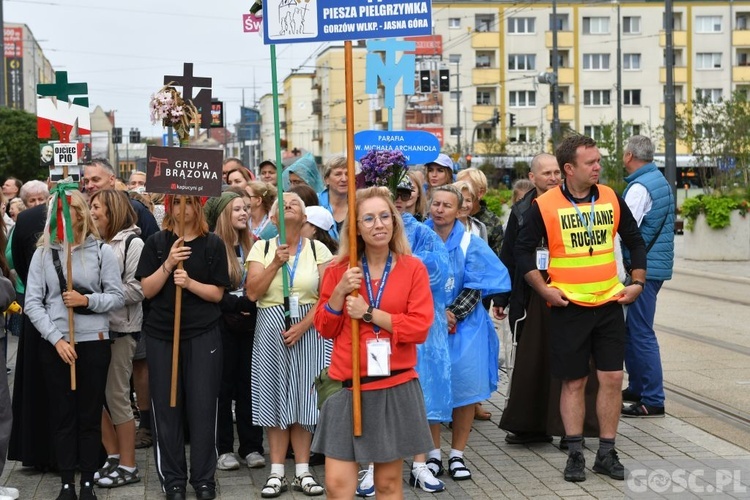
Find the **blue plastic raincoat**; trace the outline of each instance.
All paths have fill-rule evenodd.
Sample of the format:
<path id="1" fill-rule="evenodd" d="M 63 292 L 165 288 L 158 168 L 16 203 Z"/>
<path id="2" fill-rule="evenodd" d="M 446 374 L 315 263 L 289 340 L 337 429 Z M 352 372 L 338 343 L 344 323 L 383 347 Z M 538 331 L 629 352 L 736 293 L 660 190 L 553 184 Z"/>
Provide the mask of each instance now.
<path id="1" fill-rule="evenodd" d="M 306 153 L 283 171 L 282 176 L 282 184 L 284 191 L 289 191 L 291 187 L 289 176 L 290 173 L 294 173 L 300 177 L 303 181 L 317 193 L 321 192 L 325 187 L 323 180 L 313 156 L 311 153 Z"/>
<path id="2" fill-rule="evenodd" d="M 488 399 L 497 388 L 499 341 L 490 317 L 480 302 L 465 319 L 459 322 L 455 334 L 449 336 L 448 340 L 451 358 L 451 374 L 454 408 L 461 407 Z M 445 244 L 452 264 L 453 277 L 447 280 L 445 290 L 447 304 L 451 304 L 464 288 L 480 290 L 483 298 L 489 295 L 510 291 L 510 279 L 506 268 L 486 243 L 479 237 L 469 234 L 468 245 L 461 246 L 465 231 L 463 224 L 456 222 Z M 424 223 L 431 228 L 435 228 L 432 219 Z"/>
<path id="3" fill-rule="evenodd" d="M 427 269 L 430 279 L 430 286 L 433 296 L 435 317 L 425 342 L 417 345 L 417 363 L 416 368 L 423 391 L 427 416 L 430 421 L 444 422 L 452 420 L 453 400 L 451 386 L 451 363 L 448 342 L 448 329 L 445 311 L 446 307 L 445 284 L 450 266 L 449 256 L 444 244 L 436 233 L 418 221 L 409 212 L 402 214 L 406 233 L 413 255 L 419 258 Z"/>

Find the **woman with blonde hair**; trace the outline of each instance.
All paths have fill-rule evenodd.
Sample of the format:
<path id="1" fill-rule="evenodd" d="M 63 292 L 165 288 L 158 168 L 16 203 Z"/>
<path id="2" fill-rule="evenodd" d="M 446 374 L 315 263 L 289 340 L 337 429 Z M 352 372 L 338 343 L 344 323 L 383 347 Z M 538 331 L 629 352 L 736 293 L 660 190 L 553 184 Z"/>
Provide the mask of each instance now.
<path id="1" fill-rule="evenodd" d="M 470 233 L 480 237 L 487 243 L 487 228 L 483 223 L 471 216 L 475 203 L 477 202 L 475 189 L 473 188 L 472 184 L 466 181 L 458 181 L 453 184 L 461 193 L 463 198 L 462 205 L 459 209 L 458 220 L 464 225 L 466 230 Z"/>
<path id="2" fill-rule="evenodd" d="M 101 443 L 101 412 L 104 405 L 108 366 L 111 355 L 108 312 L 124 307 L 124 299 L 116 257 L 109 246 L 101 244 L 98 230 L 83 196 L 76 190 L 65 190 L 65 184 L 59 186 L 55 197 L 70 196 L 70 222 L 73 238 L 68 243 L 72 248 L 69 255 L 56 233 L 51 239 L 49 232 L 51 221 L 57 222 L 54 207 L 50 213 L 46 228 L 30 264 L 25 301 L 25 312 L 46 342 L 41 343 L 40 362 L 48 388 L 50 414 L 55 442 L 57 465 L 61 473 L 62 487 L 57 500 L 80 498 L 86 500 L 96 499 L 93 488 L 95 471 L 100 467 L 99 454 Z M 68 308 L 74 308 L 75 346 L 71 345 L 68 318 Z M 76 496 L 74 481 L 76 468 L 80 469 L 80 496 Z M 76 391 L 71 390 L 71 366 L 75 366 Z M 69 257 L 73 276 L 67 272 Z M 67 285 L 72 280 L 73 291 L 67 291 Z"/>
<path id="3" fill-rule="evenodd" d="M 137 216 L 125 192 L 114 190 L 101 190 L 92 194 L 89 201 L 93 219 L 103 239 L 112 249 L 116 257 L 125 299 L 124 307 L 110 312 L 111 359 L 107 377 L 106 393 L 107 408 L 102 413 L 102 441 L 108 456 L 107 461 L 95 476 L 98 486 L 112 488 L 141 481 L 135 459 L 135 421 L 130 399 L 130 380 L 133 370 L 133 360 L 140 335 L 143 317 L 141 303 L 144 299 L 141 283 L 134 277 L 144 243 L 139 237 L 140 229 L 136 226 Z"/>
<path id="4" fill-rule="evenodd" d="M 190 432 L 190 481 L 199 499 L 212 499 L 216 497 L 215 475 L 216 463 L 216 411 L 221 380 L 222 358 L 220 323 L 222 313 L 219 304 L 226 288 L 230 286 L 226 251 L 220 238 L 209 232 L 200 197 L 168 195 L 163 230 L 148 237 L 135 276 L 141 280 L 144 296 L 150 300 L 150 306 L 142 330 L 146 337 L 146 345 L 154 436 L 157 444 L 154 449 L 158 474 L 168 500 L 184 499 L 188 474 L 184 443 L 184 426 L 188 424 Z M 175 300 L 177 287 L 181 287 L 182 305 L 181 309 L 177 400 L 175 408 L 170 406 L 171 369 L 174 338 Z M 184 218 L 184 229 L 179 228 L 180 218 Z"/>
<path id="5" fill-rule="evenodd" d="M 244 190 L 249 198 L 249 215 L 248 224 L 252 234 L 253 242 L 259 239 L 269 239 L 278 235 L 278 231 L 276 227 L 270 220 L 270 214 L 271 208 L 276 198 L 276 190 L 273 185 L 259 181 L 251 181 Z"/>
<path id="6" fill-rule="evenodd" d="M 333 339 L 334 344 L 329 373 L 331 379 L 341 381 L 346 389 L 331 395 L 323 404 L 312 450 L 326 455 L 326 482 L 328 499 L 352 498 L 356 492 L 358 463 L 374 463 L 374 484 L 378 498 L 403 498 L 401 473 L 403 458 L 426 452 L 433 447 L 421 388 L 414 368 L 417 360 L 416 344 L 424 342 L 434 318 L 429 278 L 426 268 L 418 258 L 412 256 L 402 221 L 387 189 L 375 187 L 357 191 L 355 213 L 350 213 L 344 224 L 339 257 L 326 271 L 321 288 L 321 297 L 315 312 L 315 326 L 323 337 Z M 354 439 L 352 429 L 351 359 L 354 354 L 361 358 L 362 436 Z M 349 268 L 348 224 L 356 224 L 357 234 L 356 248 L 358 264 Z M 360 353 L 352 353 L 351 319 L 360 320 Z M 360 292 L 357 298 L 350 295 L 355 290 Z"/>

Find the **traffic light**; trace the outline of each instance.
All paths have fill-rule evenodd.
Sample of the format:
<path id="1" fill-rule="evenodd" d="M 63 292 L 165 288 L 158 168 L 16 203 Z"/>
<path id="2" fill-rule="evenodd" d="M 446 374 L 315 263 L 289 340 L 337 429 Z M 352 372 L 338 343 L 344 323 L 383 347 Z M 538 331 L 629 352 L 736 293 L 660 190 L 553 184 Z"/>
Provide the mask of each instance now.
<path id="1" fill-rule="evenodd" d="M 511 113 L 509 113 L 509 127 L 515 127 L 516 122 L 515 119 L 515 114 Z"/>
<path id="2" fill-rule="evenodd" d="M 140 131 L 137 129 L 131 129 L 129 135 L 129 142 L 133 144 L 140 143 L 140 139 L 141 139 L 140 135 Z"/>
<path id="3" fill-rule="evenodd" d="M 429 93 L 432 91 L 430 71 L 428 70 L 420 70 L 420 93 Z"/>
<path id="4" fill-rule="evenodd" d="M 449 69 L 439 69 L 439 88 L 440 92 L 450 92 L 450 73 Z"/>
<path id="5" fill-rule="evenodd" d="M 495 109 L 492 116 L 491 123 L 493 126 L 497 126 L 499 122 L 499 113 L 497 109 Z"/>
<path id="6" fill-rule="evenodd" d="M 118 144 L 122 143 L 122 128 L 116 127 L 112 129 L 112 143 L 114 144 Z"/>
<path id="7" fill-rule="evenodd" d="M 468 169 L 471 166 L 472 156 L 469 154 L 467 154 L 465 158 L 466 160 L 466 165 Z"/>

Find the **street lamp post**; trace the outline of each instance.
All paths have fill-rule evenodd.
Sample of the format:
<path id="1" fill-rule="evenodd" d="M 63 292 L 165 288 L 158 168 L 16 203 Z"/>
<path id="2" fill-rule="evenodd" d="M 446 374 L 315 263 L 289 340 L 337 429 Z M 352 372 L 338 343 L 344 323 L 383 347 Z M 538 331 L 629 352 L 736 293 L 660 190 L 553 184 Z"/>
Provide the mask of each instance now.
<path id="1" fill-rule="evenodd" d="M 456 124 L 457 142 L 456 151 L 460 158 L 461 152 L 461 132 L 460 109 L 461 92 L 460 87 L 460 61 L 456 61 L 456 74 L 455 72 L 456 80 Z"/>

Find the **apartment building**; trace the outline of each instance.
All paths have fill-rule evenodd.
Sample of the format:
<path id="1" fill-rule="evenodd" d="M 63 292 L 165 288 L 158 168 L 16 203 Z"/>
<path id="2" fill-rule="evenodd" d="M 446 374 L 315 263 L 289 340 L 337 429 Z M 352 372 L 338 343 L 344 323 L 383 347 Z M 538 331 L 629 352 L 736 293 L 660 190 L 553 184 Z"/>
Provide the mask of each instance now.
<path id="1" fill-rule="evenodd" d="M 596 137 L 601 133 L 601 124 L 617 120 L 617 36 L 620 31 L 623 121 L 635 124 L 630 132 L 653 133 L 661 128 L 665 115 L 664 99 L 666 78 L 664 2 L 646 0 L 622 2 L 558 1 L 556 18 L 552 16 L 551 2 L 500 0 L 485 2 L 466 0 L 433 0 L 433 36 L 419 38 L 415 76 L 417 94 L 407 96 L 398 93 L 393 116 L 393 129 L 425 129 L 438 135 L 444 150 L 482 155 L 485 140 L 506 142 L 508 155 L 527 155 L 549 147 L 552 113 L 550 85 L 539 83 L 538 74 L 552 71 L 553 27 L 557 30 L 558 59 L 559 115 L 562 126 Z M 737 90 L 750 92 L 750 0 L 728 1 L 674 1 L 674 82 L 678 113 L 698 95 L 717 101 Z M 318 93 L 319 109 L 313 100 L 313 113 L 320 113 L 309 134 L 318 141 L 322 157 L 344 150 L 344 111 L 343 48 L 331 46 L 318 57 L 313 86 Z M 387 111 L 383 106 L 382 88 L 375 96 L 363 95 L 365 47 L 355 47 L 356 130 L 387 128 Z M 449 90 L 440 90 L 440 69 L 449 73 Z M 429 70 L 430 88 L 420 92 L 420 75 Z M 684 145 L 678 145 L 678 153 L 690 153 Z M 287 95 L 287 105 L 298 97 Z"/>

